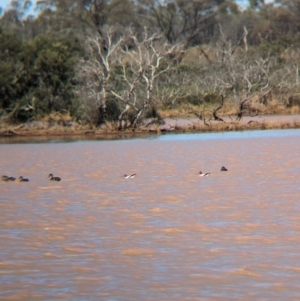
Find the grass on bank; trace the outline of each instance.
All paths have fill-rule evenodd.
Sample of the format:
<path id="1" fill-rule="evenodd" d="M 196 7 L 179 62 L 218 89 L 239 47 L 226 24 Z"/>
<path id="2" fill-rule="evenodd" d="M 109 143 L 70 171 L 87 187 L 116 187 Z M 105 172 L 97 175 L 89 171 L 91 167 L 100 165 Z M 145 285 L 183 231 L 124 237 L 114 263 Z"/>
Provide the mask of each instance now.
<path id="1" fill-rule="evenodd" d="M 176 105 L 172 107 L 162 107 L 158 108 L 159 115 L 163 118 L 192 118 L 196 117 L 195 112 L 199 115 L 203 115 L 207 119 L 212 118 L 212 112 L 220 105 L 217 103 L 206 103 L 199 105 L 195 105 L 187 102 L 183 102 Z M 281 102 L 276 99 L 271 100 L 265 105 L 254 99 L 254 100 L 248 103 L 247 102 L 248 116 L 250 112 L 254 115 L 256 114 L 261 115 L 293 115 L 300 114 L 300 107 L 296 105 L 288 107 Z M 223 107 L 217 112 L 219 116 L 230 116 L 235 119 L 239 111 L 239 103 L 230 99 L 229 101 L 225 101 Z"/>
<path id="2" fill-rule="evenodd" d="M 281 129 L 296 128 L 300 128 L 300 121 L 282 121 L 284 122 L 276 121 L 258 121 L 254 118 L 247 123 L 232 121 L 228 122 L 208 121 L 199 121 L 190 123 L 187 125 L 182 126 L 176 123 L 172 125 L 162 125 L 164 126 L 156 125 L 148 126 L 142 125 L 135 129 L 127 129 L 121 132 L 124 134 L 149 133 L 161 134 L 163 132 L 176 132 L 180 133 L 199 132 L 212 132 L 233 131 L 256 130 Z M 38 127 L 19 126 L 15 127 L 12 126 L 2 127 L 0 131 L 0 136 L 60 136 L 83 135 L 91 134 L 94 135 L 99 135 L 120 134 L 115 124 L 107 123 L 100 128 L 89 126 L 78 125 L 76 124 L 70 127 L 66 127 L 61 125 L 55 125 L 49 128 L 44 126 Z"/>
<path id="3" fill-rule="evenodd" d="M 261 116 L 280 115 L 295 115 L 300 113 L 299 106 L 286 107 L 274 99 L 266 105 L 258 102 L 251 102 L 251 112 L 254 116 L 250 120 L 247 114 L 239 121 L 236 120 L 239 108 L 238 104 L 231 101 L 226 101 L 223 107 L 216 113 L 226 122 L 216 121 L 213 118 L 212 113 L 218 106 L 218 104 L 210 104 L 194 105 L 186 102 L 178 104 L 172 108 L 161 108 L 157 110 L 161 118 L 166 119 L 174 119 L 171 125 L 152 124 L 145 122 L 141 124 L 135 129 L 129 128 L 121 132 L 126 134 L 139 133 L 147 133 L 147 132 L 160 134 L 162 132 L 207 132 L 230 131 L 239 131 L 243 130 L 300 128 L 300 121 L 279 121 L 265 120 L 261 121 Z M 22 124 L 11 124 L 0 122 L 0 136 L 7 136 L 22 135 L 26 136 L 35 135 L 41 136 L 54 135 L 83 135 L 90 134 L 101 135 L 119 133 L 118 124 L 114 122 L 109 122 L 99 127 L 89 124 L 81 124 L 75 121 L 73 117 L 68 112 L 63 114 L 57 112 L 41 118 L 37 118 L 33 121 Z M 191 121 L 186 125 L 182 125 L 175 119 L 187 119 Z M 202 118 L 199 118 L 200 114 Z"/>

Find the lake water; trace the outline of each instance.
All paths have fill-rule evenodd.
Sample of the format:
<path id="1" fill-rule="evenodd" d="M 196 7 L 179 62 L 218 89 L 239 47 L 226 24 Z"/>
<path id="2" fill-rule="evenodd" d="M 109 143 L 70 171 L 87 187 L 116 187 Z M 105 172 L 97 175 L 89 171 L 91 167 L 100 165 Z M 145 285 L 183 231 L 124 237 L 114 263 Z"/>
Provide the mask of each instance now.
<path id="1" fill-rule="evenodd" d="M 229 300 L 300 300 L 300 130 L 281 130 L 234 133 L 169 135 L 144 138 L 103 141 L 68 141 L 54 140 L 47 142 L 35 141 L 31 143 L 4 143 L 0 144 L 0 175 L 17 176 L 21 175 L 30 179 L 28 183 L 0 181 L 0 300 L 76 300 L 138 301 Z M 47 179 L 49 173 L 62 177 L 62 182 L 52 182 Z M 138 173 L 134 179 L 126 179 L 122 176 L 126 173 Z M 196 174 L 200 171 L 212 173 L 207 177 L 200 177 Z M 219 172 L 222 165 L 228 168 L 228 172 Z"/>

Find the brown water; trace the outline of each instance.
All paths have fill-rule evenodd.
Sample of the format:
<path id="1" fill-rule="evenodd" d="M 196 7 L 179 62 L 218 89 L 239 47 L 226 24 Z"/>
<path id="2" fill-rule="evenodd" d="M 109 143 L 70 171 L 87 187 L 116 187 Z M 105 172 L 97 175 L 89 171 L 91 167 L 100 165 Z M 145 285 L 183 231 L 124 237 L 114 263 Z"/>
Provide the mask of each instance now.
<path id="1" fill-rule="evenodd" d="M 300 300 L 300 294 L 300 131 L 296 130 L 194 135 L 170 135 L 151 138 L 110 141 L 89 141 L 50 143 L 0 144 L 0 175 L 21 176 L 30 178 L 30 183 L 0 182 L 0 300 L 105 300 L 109 301 L 150 300 Z M 50 172 L 63 178 L 61 182 L 51 182 L 46 178 Z M 123 179 L 123 173 L 138 173 L 134 179 Z M 197 177 L 198 171 L 211 172 L 209 177 Z M 222 165 L 228 168 L 229 172 L 219 172 Z"/>

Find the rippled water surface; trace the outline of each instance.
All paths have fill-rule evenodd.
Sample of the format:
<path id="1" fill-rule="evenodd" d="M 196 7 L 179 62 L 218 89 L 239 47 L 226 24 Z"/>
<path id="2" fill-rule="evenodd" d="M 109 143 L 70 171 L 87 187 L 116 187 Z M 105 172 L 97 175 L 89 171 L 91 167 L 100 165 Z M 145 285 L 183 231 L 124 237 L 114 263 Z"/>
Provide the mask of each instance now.
<path id="1" fill-rule="evenodd" d="M 137 300 L 142 301 L 179 300 L 300 300 L 300 130 L 244 132 L 245 133 L 171 135 L 149 138 L 106 141 L 82 141 L 51 143 L 0 143 L 0 173 L 10 176 L 24 176 L 31 180 L 27 183 L 0 181 L 0 300 L 103 300 L 114 301 Z M 62 177 L 62 182 L 50 182 L 47 178 L 49 173 Z M 123 179 L 123 173 L 138 173 L 134 179 Z M 200 177 L 196 174 L 200 171 L 212 173 L 207 177 Z M 222 165 L 228 168 L 229 172 L 219 172 Z"/>

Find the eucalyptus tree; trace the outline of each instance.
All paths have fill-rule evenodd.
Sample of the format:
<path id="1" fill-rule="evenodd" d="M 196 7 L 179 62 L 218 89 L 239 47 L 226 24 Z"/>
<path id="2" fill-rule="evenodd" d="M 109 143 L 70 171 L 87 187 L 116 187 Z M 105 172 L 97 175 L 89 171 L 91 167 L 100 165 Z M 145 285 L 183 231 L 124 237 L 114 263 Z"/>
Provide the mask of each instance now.
<path id="1" fill-rule="evenodd" d="M 253 9 L 258 9 L 263 5 L 265 4 L 265 0 L 249 0 L 248 3 L 249 1 L 249 6 Z"/>
<path id="2" fill-rule="evenodd" d="M 124 25 L 134 20 L 134 17 L 130 0 L 40 0 L 36 2 L 38 10 L 54 20 L 53 26 L 61 30 L 66 30 L 70 31 L 74 30 L 78 32 L 85 30 L 98 33 L 99 36 L 103 36 L 103 28 L 106 24 L 117 23 Z"/>
<path id="3" fill-rule="evenodd" d="M 234 1 L 220 0 L 209 0 L 201 1 L 193 0 L 189 1 L 181 0 L 138 0 L 137 2 L 140 8 L 138 10 L 144 18 L 147 18 L 148 25 L 157 26 L 167 39 L 169 43 L 183 43 L 190 45 L 205 43 L 209 42 L 213 34 L 215 26 L 217 22 L 219 11 L 222 8 L 224 12 L 224 7 L 231 8 Z"/>
<path id="4" fill-rule="evenodd" d="M 300 11 L 300 0 L 275 0 L 275 7 L 279 7 L 275 15 L 273 20 L 278 24 L 277 26 L 278 28 L 282 27 L 282 28 L 286 34 L 289 34 L 292 38 L 293 34 L 299 41 L 300 23 L 299 17 Z"/>
<path id="5" fill-rule="evenodd" d="M 0 62 L 1 60 L 0 69 L 0 108 L 3 114 L 6 110 L 11 108 L 14 104 L 15 100 L 18 95 L 18 88 L 15 84 L 15 73 L 17 72 L 18 56 L 21 50 L 22 44 L 15 34 L 0 32 Z"/>

